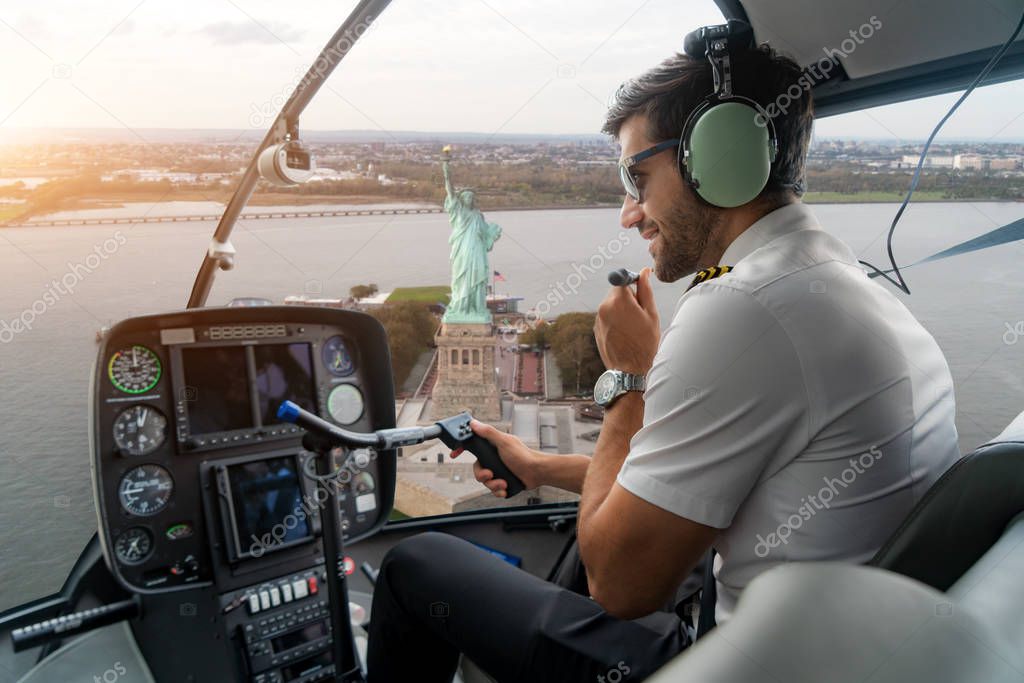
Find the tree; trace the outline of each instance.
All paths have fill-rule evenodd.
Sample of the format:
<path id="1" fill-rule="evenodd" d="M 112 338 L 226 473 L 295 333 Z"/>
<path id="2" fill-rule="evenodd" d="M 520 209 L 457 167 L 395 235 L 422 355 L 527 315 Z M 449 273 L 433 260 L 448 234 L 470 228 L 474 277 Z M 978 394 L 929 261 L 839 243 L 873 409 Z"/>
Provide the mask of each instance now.
<path id="1" fill-rule="evenodd" d="M 363 285 L 362 284 L 351 287 L 350 291 L 351 297 L 355 299 L 363 299 L 374 295 L 378 293 L 378 286 L 374 284 Z"/>
<path id="2" fill-rule="evenodd" d="M 437 327 L 437 319 L 422 303 L 409 301 L 381 306 L 368 312 L 379 320 L 385 329 L 391 354 L 393 378 L 396 388 L 404 383 L 420 355 L 432 346 L 434 333 Z"/>
<path id="3" fill-rule="evenodd" d="M 579 395 L 583 388 L 593 385 L 604 369 L 593 332 L 596 314 L 592 313 L 579 312 L 562 314 L 550 327 L 550 331 L 547 336 L 565 387 Z"/>
<path id="4" fill-rule="evenodd" d="M 518 336 L 519 343 L 544 349 L 549 346 L 549 338 L 551 330 L 551 325 L 543 321 L 539 321 L 536 325 L 530 328 Z"/>

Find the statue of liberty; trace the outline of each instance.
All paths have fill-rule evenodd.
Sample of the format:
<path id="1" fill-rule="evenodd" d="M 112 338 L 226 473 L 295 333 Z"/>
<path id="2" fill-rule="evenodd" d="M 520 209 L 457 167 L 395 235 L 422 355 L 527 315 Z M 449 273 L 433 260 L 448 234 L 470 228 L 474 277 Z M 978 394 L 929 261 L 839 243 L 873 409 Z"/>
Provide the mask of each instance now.
<path id="1" fill-rule="evenodd" d="M 451 146 L 445 146 L 442 155 L 442 164 L 446 193 L 444 204 L 452 230 L 449 240 L 451 247 L 450 257 L 452 267 L 451 298 L 442 320 L 446 323 L 488 324 L 493 320 L 486 304 L 487 285 L 491 277 L 488 253 L 501 235 L 501 228 L 496 224 L 487 222 L 476 205 L 473 191 L 467 188 L 456 190 L 452 185 L 449 167 Z"/>

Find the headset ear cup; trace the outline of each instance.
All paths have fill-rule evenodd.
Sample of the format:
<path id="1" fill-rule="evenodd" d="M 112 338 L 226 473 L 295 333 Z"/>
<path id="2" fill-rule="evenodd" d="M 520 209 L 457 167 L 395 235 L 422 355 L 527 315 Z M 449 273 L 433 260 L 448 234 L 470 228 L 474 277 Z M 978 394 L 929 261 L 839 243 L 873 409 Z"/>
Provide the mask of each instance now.
<path id="1" fill-rule="evenodd" d="M 710 107 L 693 122 L 687 142 L 689 156 L 685 161 L 690 180 L 698 195 L 711 204 L 725 208 L 740 206 L 754 199 L 764 188 L 769 177 L 772 161 L 771 137 L 762 113 L 742 101 L 728 100 Z"/>

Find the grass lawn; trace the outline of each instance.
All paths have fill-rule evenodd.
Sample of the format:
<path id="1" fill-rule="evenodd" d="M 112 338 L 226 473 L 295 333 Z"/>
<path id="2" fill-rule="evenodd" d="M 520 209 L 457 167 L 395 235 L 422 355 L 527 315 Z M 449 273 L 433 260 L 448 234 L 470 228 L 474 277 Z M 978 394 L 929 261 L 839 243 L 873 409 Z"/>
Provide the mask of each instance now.
<path id="1" fill-rule="evenodd" d="M 803 196 L 804 201 L 810 203 L 891 203 L 901 203 L 905 195 L 905 190 L 898 192 L 889 192 L 879 191 L 848 193 L 832 192 L 817 192 L 809 191 Z M 928 201 L 951 201 L 944 197 L 943 191 L 915 191 L 911 202 Z"/>
<path id="2" fill-rule="evenodd" d="M 386 302 L 391 303 L 405 301 L 412 301 L 428 303 L 435 303 L 439 302 L 447 304 L 450 298 L 450 287 L 446 285 L 439 285 L 435 286 L 413 287 L 396 288 Z"/>

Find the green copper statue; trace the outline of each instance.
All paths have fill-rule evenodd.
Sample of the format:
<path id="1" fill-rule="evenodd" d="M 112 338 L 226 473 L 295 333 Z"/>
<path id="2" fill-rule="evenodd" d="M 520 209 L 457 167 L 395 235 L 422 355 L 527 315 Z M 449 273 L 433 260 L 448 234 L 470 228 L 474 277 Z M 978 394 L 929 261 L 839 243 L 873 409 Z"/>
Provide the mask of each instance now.
<path id="1" fill-rule="evenodd" d="M 452 185 L 449 168 L 450 146 L 445 146 L 442 155 L 442 164 L 446 193 L 444 204 L 452 230 L 450 237 L 452 274 L 450 302 L 443 317 L 443 323 L 467 323 L 486 324 L 492 322 L 492 317 L 486 305 L 487 285 L 491 278 L 488 253 L 501 235 L 501 228 L 496 224 L 487 222 L 479 209 L 475 207 L 474 194 L 470 189 L 456 190 Z"/>

